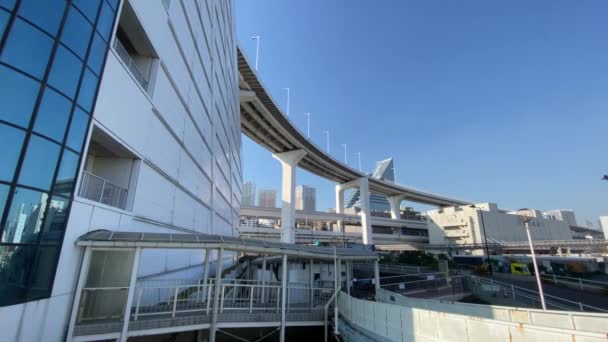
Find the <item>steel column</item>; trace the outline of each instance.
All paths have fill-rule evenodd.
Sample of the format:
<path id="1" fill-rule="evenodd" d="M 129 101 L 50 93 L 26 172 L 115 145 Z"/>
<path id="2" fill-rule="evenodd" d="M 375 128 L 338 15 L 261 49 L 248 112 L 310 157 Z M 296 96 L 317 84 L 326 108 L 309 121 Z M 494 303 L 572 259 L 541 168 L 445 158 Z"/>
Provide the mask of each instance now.
<path id="1" fill-rule="evenodd" d="M 76 289 L 74 294 L 74 298 L 72 308 L 70 319 L 68 327 L 67 340 L 71 342 L 73 338 L 73 334 L 77 318 L 78 310 L 80 302 L 83 287 L 87 277 L 90 264 L 91 247 L 86 247 L 84 253 L 80 269 L 80 272 Z"/>
<path id="2" fill-rule="evenodd" d="M 209 342 L 215 342 L 216 337 L 218 313 L 219 295 L 221 285 L 222 267 L 223 248 L 218 249 L 217 262 L 214 287 L 213 297 L 213 301 L 212 318 L 209 333 Z"/>
<path id="3" fill-rule="evenodd" d="M 286 302 L 287 298 L 286 294 L 287 290 L 287 255 L 283 253 L 282 266 L 282 273 L 281 284 L 282 288 L 281 295 L 281 315 L 280 338 L 280 342 L 285 342 L 286 316 Z"/>
<path id="4" fill-rule="evenodd" d="M 120 336 L 119 342 L 126 342 L 127 340 L 128 327 L 130 319 L 130 315 L 131 311 L 134 294 L 138 271 L 141 252 L 141 247 L 136 247 L 135 252 L 130 279 L 129 287 L 128 291 L 127 300 L 125 307 L 123 318 L 123 324 Z"/>

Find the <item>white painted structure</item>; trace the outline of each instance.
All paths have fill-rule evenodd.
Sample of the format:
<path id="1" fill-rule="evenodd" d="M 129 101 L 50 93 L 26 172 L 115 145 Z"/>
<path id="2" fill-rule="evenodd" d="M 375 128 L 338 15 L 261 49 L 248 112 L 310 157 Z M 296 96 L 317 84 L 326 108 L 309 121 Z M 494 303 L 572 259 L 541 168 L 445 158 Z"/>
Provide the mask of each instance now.
<path id="1" fill-rule="evenodd" d="M 543 215 L 547 217 L 547 218 L 551 218 L 557 220 L 564 221 L 570 225 L 573 226 L 577 226 L 577 222 L 575 213 L 573 210 L 569 209 L 554 209 L 556 210 L 552 210 L 544 212 Z"/>
<path id="2" fill-rule="evenodd" d="M 601 216 L 600 215 L 599 220 L 602 232 L 603 231 L 605 239 L 606 238 L 608 238 L 608 216 Z"/>
<path id="3" fill-rule="evenodd" d="M 427 211 L 428 222 L 429 240 L 430 245 L 449 244 L 454 245 L 485 244 L 487 235 L 487 243 L 507 241 L 527 241 L 525 227 L 517 213 L 500 210 L 495 203 L 482 203 L 474 206 L 466 206 L 450 207 Z M 534 216 L 530 224 L 531 233 L 533 240 L 569 240 L 573 237 L 569 225 L 563 221 L 544 218 L 540 211 L 532 211 Z M 473 254 L 483 254 L 483 250 L 474 250 Z"/>
<path id="4" fill-rule="evenodd" d="M 197 232 L 232 236 L 234 227 L 238 224 L 242 181 L 240 117 L 237 81 L 236 46 L 233 0 L 175 1 L 123 0 L 118 13 L 126 13 L 124 4 L 129 4 L 136 18 L 127 23 L 117 21 L 116 27 L 123 24 L 125 31 L 137 26 L 142 29 L 130 33 L 141 42 L 147 41 L 149 50 L 153 55 L 144 66 L 121 55 L 121 48 L 113 36 L 86 144 L 87 164 L 80 167 L 106 180 L 103 186 L 116 185 L 127 193 L 123 208 L 115 206 L 123 200 L 105 203 L 108 195 L 97 201 L 80 196 L 78 190 L 82 191 L 84 172 L 80 173 L 75 197 L 70 214 L 51 298 L 0 308 L 0 329 L 3 341 L 64 341 L 83 252 L 74 242 L 79 236 L 96 229 L 166 233 Z M 176 277 L 201 277 L 204 252 L 155 249 L 141 253 L 137 277 L 171 274 Z M 133 68 L 145 69 L 149 81 L 142 83 Z"/>

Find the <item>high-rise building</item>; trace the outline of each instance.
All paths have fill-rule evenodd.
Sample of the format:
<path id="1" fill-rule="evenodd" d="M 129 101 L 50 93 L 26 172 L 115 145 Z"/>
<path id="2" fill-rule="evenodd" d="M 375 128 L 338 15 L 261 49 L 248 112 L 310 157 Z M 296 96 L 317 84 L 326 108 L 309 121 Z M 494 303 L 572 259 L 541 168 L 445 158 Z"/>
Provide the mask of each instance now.
<path id="1" fill-rule="evenodd" d="M 602 230 L 604 234 L 604 238 L 607 239 L 608 239 L 608 216 L 600 216 L 599 218 L 599 222 Z"/>
<path id="2" fill-rule="evenodd" d="M 316 212 L 316 190 L 314 187 L 310 187 L 302 185 L 296 186 L 296 209 L 301 210 L 305 212 Z"/>
<path id="3" fill-rule="evenodd" d="M 572 226 L 576 226 L 577 224 L 576 218 L 575 214 L 573 210 L 565 209 L 555 209 L 557 210 L 552 210 L 544 212 L 543 213 L 544 216 L 551 219 L 563 221 Z"/>
<path id="4" fill-rule="evenodd" d="M 238 73 L 233 0 L 212 1 L 56 0 L 0 1 L 0 325 L 4 341 L 64 341 L 83 257 L 83 248 L 75 246 L 79 237 L 90 231 L 102 229 L 130 232 L 195 232 L 232 235 L 239 218 L 242 176 Z M 140 257 L 139 277 L 153 277 L 202 263 L 201 251 L 177 253 L 160 249 Z M 122 253 L 126 256 L 95 265 L 115 273 L 116 281 L 124 283 L 124 274 L 118 271 L 134 260 L 133 253 Z M 120 307 L 125 292 L 103 298 L 105 308 Z M 93 250 L 91 259 L 105 252 Z"/>
<path id="5" fill-rule="evenodd" d="M 247 182 L 243 184 L 243 192 L 241 205 L 243 206 L 247 206 L 252 207 L 256 205 L 256 185 L 251 182 Z"/>
<path id="6" fill-rule="evenodd" d="M 383 180 L 394 182 L 395 180 L 393 158 L 388 158 L 377 163 L 371 174 L 372 177 Z M 371 194 L 370 197 L 370 211 L 375 212 L 390 212 L 390 206 L 385 197 L 381 195 Z M 346 191 L 345 200 L 345 208 L 360 208 L 360 191 L 357 189 L 351 189 Z"/>
<path id="7" fill-rule="evenodd" d="M 266 208 L 276 208 L 277 191 L 275 190 L 261 190 L 263 189 L 259 190 L 258 198 L 259 204 L 258 202 L 259 207 Z"/>

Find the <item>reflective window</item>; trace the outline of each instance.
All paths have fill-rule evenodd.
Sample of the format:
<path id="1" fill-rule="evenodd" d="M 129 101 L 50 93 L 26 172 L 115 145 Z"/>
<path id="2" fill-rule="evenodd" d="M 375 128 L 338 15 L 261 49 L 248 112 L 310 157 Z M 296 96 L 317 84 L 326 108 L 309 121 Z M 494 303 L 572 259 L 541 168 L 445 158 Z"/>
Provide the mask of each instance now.
<path id="1" fill-rule="evenodd" d="M 91 47 L 90 53 L 88 59 L 88 64 L 94 72 L 98 75 L 100 75 L 105 54 L 106 49 L 106 45 L 99 35 L 99 34 L 95 33 Z"/>
<path id="2" fill-rule="evenodd" d="M 3 212 L 6 205 L 7 198 L 10 187 L 9 186 L 4 184 L 0 184 L 0 213 L 4 213 Z"/>
<path id="3" fill-rule="evenodd" d="M 40 0 L 22 0 L 19 9 L 19 15 L 27 19 L 40 27 L 52 35 L 56 35 L 65 9 L 66 1 L 64 0 L 45 0 L 44 6 L 41 6 Z"/>
<path id="4" fill-rule="evenodd" d="M 92 26 L 79 11 L 72 7 L 69 12 L 64 28 L 62 32 L 61 41 L 75 52 L 80 58 L 84 60 L 92 32 Z"/>
<path id="5" fill-rule="evenodd" d="M 114 10 L 116 10 L 118 5 L 119 0 L 106 0 L 111 6 Z"/>
<path id="6" fill-rule="evenodd" d="M 18 18 L 13 25 L 2 54 L 1 60 L 39 79 L 42 79 L 48 63 L 53 43 L 52 39 L 31 25 Z"/>
<path id="7" fill-rule="evenodd" d="M 49 84 L 56 88 L 69 97 L 73 99 L 77 88 L 83 63 L 72 53 L 62 46 L 59 46 L 56 53 L 49 79 Z"/>
<path id="8" fill-rule="evenodd" d="M 16 166 L 21 150 L 25 132 L 10 126 L 0 124 L 0 146 L 1 150 L 0 157 L 0 180 L 12 182 Z M 0 211 L 1 216 L 2 211 Z"/>
<path id="9" fill-rule="evenodd" d="M 1 9 L 0 10 L 0 38 L 3 34 L 5 29 L 7 24 L 8 24 L 9 14 L 9 13 Z"/>
<path id="10" fill-rule="evenodd" d="M 10 10 L 12 10 L 15 4 L 16 0 L 0 0 L 0 6 L 3 6 Z"/>
<path id="11" fill-rule="evenodd" d="M 98 21 L 97 28 L 98 32 L 100 33 L 102 37 L 105 41 L 109 41 L 110 36 L 113 28 L 113 24 L 114 14 L 112 8 L 104 1 L 100 14 Z"/>
<path id="12" fill-rule="evenodd" d="M 57 92 L 47 87 L 45 90 L 38 112 L 34 129 L 35 131 L 47 136 L 58 141 L 62 142 L 65 132 L 72 104 L 69 100 Z"/>
<path id="13" fill-rule="evenodd" d="M 60 167 L 56 180 L 54 189 L 55 193 L 67 196 L 70 196 L 75 182 L 76 177 L 76 172 L 78 167 L 79 155 L 76 154 L 66 149 L 63 155 Z"/>
<path id="14" fill-rule="evenodd" d="M 48 199 L 48 194 L 41 192 L 17 187 L 15 190 L 12 201 L 6 221 L 1 241 L 4 243 L 36 243 L 38 234 L 41 229 L 42 220 Z"/>
<path id="15" fill-rule="evenodd" d="M 83 142 L 85 135 L 89 117 L 85 112 L 78 108 L 74 112 L 71 125 L 66 144 L 71 148 L 77 151 L 81 151 Z"/>
<path id="16" fill-rule="evenodd" d="M 80 9 L 91 22 L 94 22 L 96 17 L 99 6 L 99 0 L 74 0 L 73 3 L 78 9 Z"/>
<path id="17" fill-rule="evenodd" d="M 46 190 L 50 189 L 51 184 L 54 174 L 60 150 L 60 146 L 50 141 L 32 134 L 29 143 L 23 164 L 21 168 L 18 183 Z"/>
<path id="18" fill-rule="evenodd" d="M 8 246 L 0 245 L 0 271 L 0 305 L 3 306 L 25 301 L 26 295 L 27 275 L 34 258 L 35 247 L 29 246 Z"/>
<path id="19" fill-rule="evenodd" d="M 0 65 L 0 120 L 4 120 L 23 127 L 27 127 L 34 107 L 40 86 L 38 82 L 8 68 Z"/>
<path id="20" fill-rule="evenodd" d="M 67 219 L 68 208 L 70 200 L 59 196 L 53 196 L 49 205 L 44 225 L 41 242 L 47 244 L 58 244 L 61 240 L 62 234 L 65 228 L 65 223 Z"/>
<path id="21" fill-rule="evenodd" d="M 58 256 L 58 247 L 50 246 L 40 246 L 37 251 L 36 256 L 33 262 L 30 283 L 31 288 L 27 296 L 31 300 L 42 298 L 49 295 L 53 284 L 51 284 L 55 269 L 56 260 Z"/>
<path id="22" fill-rule="evenodd" d="M 87 68 L 83 77 L 78 98 L 78 104 L 91 114 L 92 109 L 94 98 L 96 93 L 98 81 L 97 77 Z"/>

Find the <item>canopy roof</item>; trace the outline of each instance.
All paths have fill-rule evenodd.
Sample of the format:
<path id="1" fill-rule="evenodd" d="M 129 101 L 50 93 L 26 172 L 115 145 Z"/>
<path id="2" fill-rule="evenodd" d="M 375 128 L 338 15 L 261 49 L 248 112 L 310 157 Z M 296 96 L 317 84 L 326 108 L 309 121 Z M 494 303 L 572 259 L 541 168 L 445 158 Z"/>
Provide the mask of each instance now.
<path id="1" fill-rule="evenodd" d="M 77 240 L 76 245 L 86 247 L 123 248 L 137 248 L 194 249 L 205 249 L 210 248 L 215 249 L 222 248 L 226 250 L 280 255 L 285 254 L 289 256 L 332 260 L 336 257 L 343 260 L 378 260 L 378 255 L 370 250 L 358 248 L 324 247 L 305 245 L 290 244 L 260 240 L 209 234 L 195 233 L 184 234 L 178 233 L 117 232 L 105 230 L 96 230 L 83 235 Z"/>

